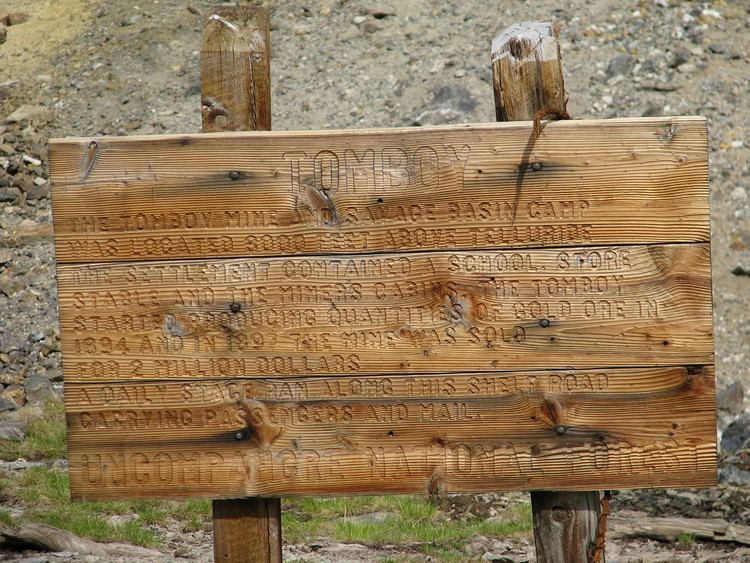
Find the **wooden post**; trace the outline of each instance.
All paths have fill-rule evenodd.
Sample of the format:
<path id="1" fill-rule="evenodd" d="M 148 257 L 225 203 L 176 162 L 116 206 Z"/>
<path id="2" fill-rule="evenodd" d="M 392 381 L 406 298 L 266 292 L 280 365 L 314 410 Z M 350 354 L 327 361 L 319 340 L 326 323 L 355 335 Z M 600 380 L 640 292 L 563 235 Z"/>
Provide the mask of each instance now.
<path id="1" fill-rule="evenodd" d="M 550 24 L 542 22 L 525 22 L 510 26 L 493 40 L 491 53 L 492 59 L 493 86 L 497 121 L 518 121 L 533 120 L 539 111 L 549 114 L 564 115 L 566 105 L 559 44 L 557 37 L 557 29 Z"/>
<path id="2" fill-rule="evenodd" d="M 256 498 L 229 500 L 213 500 L 213 518 L 214 562 L 222 561 L 234 563 L 282 563 L 281 538 L 281 521 L 280 498 Z"/>
<path id="3" fill-rule="evenodd" d="M 567 117 L 565 95 L 557 28 L 550 23 L 540 22 L 526 22 L 510 26 L 493 40 L 491 54 L 496 116 L 498 121 L 534 120 L 544 116 Z M 596 540 L 600 509 L 600 492 L 571 492 L 537 491 L 531 494 L 535 542 L 538 563 L 585 563 L 589 561 L 589 550 Z M 532 151 L 535 138 L 529 144 Z"/>
<path id="4" fill-rule="evenodd" d="M 203 31 L 201 51 L 201 92 L 202 132 L 265 130 L 271 130 L 270 59 L 269 16 L 265 8 L 237 7 L 218 7 L 212 10 Z"/>
<path id="5" fill-rule="evenodd" d="M 201 108 L 203 133 L 239 130 L 271 130 L 269 17 L 265 9 L 245 6 L 235 7 L 222 6 L 211 11 L 203 32 L 201 51 Z M 214 560 L 236 563 L 282 563 L 281 523 L 280 498 L 246 498 L 239 500 L 213 500 Z"/>

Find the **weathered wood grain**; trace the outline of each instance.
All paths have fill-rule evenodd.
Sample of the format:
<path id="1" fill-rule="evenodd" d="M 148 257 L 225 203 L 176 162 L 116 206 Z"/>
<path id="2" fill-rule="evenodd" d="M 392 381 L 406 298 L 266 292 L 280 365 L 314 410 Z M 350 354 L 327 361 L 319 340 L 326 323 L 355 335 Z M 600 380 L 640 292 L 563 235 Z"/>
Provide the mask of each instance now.
<path id="1" fill-rule="evenodd" d="M 450 492 L 554 488 L 566 490 L 656 486 L 709 485 L 715 482 L 714 378 L 713 367 L 607 370 L 602 389 L 549 392 L 544 385 L 523 393 L 489 392 L 473 387 L 485 375 L 471 374 L 433 378 L 402 376 L 401 384 L 386 384 L 387 378 L 365 378 L 378 383 L 354 397 L 339 393 L 355 379 L 329 378 L 326 385 L 339 390 L 326 397 L 320 380 L 214 381 L 129 383 L 121 385 L 71 383 L 65 399 L 68 417 L 72 491 L 79 499 L 174 497 L 198 496 L 220 498 L 246 495 Z M 537 378 L 549 381 L 554 374 L 507 373 L 488 378 Z M 585 382 L 589 376 L 580 371 L 556 373 Z M 620 391 L 610 393 L 607 381 Z M 268 390 L 280 395 L 268 399 Z M 266 395 L 255 391 L 264 386 Z"/>
<path id="2" fill-rule="evenodd" d="M 280 498 L 248 498 L 225 500 L 215 500 L 212 504 L 212 515 L 214 535 L 214 562 L 245 563 L 282 563 L 281 520 Z"/>
<path id="3" fill-rule="evenodd" d="M 537 563 L 599 563 L 590 557 L 591 546 L 596 541 L 600 511 L 600 493 L 596 491 L 567 492 L 557 491 L 537 491 L 531 493 L 532 511 Z"/>
<path id="4" fill-rule="evenodd" d="M 468 249 L 708 241 L 707 128 L 703 117 L 672 117 L 550 123 L 533 144 L 531 123 L 349 131 L 229 133 L 223 134 L 56 140 L 50 143 L 50 164 L 53 189 L 56 255 L 62 263 L 301 254 Z"/>
<path id="5" fill-rule="evenodd" d="M 58 272 L 61 336 L 67 381 L 208 377 L 427 373 L 580 367 L 708 364 L 713 362 L 709 250 L 706 244 L 532 250 L 524 253 L 497 252 L 397 254 L 393 255 L 80 265 L 61 265 Z"/>
<path id="6" fill-rule="evenodd" d="M 271 130 L 269 17 L 266 8 L 245 6 L 221 6 L 212 8 L 203 32 L 201 48 L 201 99 L 202 129 L 203 133 L 243 130 Z"/>
<path id="7" fill-rule="evenodd" d="M 522 22 L 509 27 L 499 34 L 492 42 L 491 56 L 496 115 L 498 121 L 520 121 L 533 120 L 539 112 L 546 117 L 554 115 L 559 117 L 566 113 L 566 99 L 557 29 L 549 22 Z"/>

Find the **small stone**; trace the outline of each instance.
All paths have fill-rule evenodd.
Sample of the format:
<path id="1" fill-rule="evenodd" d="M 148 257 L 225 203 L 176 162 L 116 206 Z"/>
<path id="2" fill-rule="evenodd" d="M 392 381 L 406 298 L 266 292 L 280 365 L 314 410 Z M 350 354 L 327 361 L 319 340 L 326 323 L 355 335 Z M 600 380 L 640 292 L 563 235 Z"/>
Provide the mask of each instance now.
<path id="1" fill-rule="evenodd" d="M 632 57 L 628 54 L 618 54 L 609 61 L 606 73 L 608 77 L 612 77 L 620 75 L 625 75 L 629 73 L 633 66 L 633 62 Z"/>
<path id="2" fill-rule="evenodd" d="M 4 420 L 0 420 L 0 440 L 22 441 L 25 437 L 26 424 L 22 420 L 9 419 Z"/>
<path id="3" fill-rule="evenodd" d="M 24 386 L 26 391 L 26 398 L 29 403 L 34 404 L 38 404 L 43 403 L 49 400 L 56 399 L 57 395 L 53 389 L 50 381 L 42 376 L 36 375 L 28 376 L 24 382 Z"/>
<path id="4" fill-rule="evenodd" d="M 14 186 L 19 189 L 25 193 L 29 192 L 33 187 L 33 183 L 32 179 L 28 176 L 24 175 L 16 175 L 12 181 Z"/>
<path id="5" fill-rule="evenodd" d="M 727 464 L 728 465 L 721 466 L 719 470 L 719 479 L 721 483 L 737 486 L 745 486 L 750 485 L 750 471 L 743 470 L 733 465 Z"/>
<path id="6" fill-rule="evenodd" d="M 47 110 L 44 106 L 38 105 L 22 105 L 4 119 L 2 123 L 6 124 L 21 123 L 25 121 L 34 121 L 43 119 L 47 114 Z"/>
<path id="7" fill-rule="evenodd" d="M 19 408 L 24 405 L 25 399 L 25 394 L 24 389 L 21 385 L 17 384 L 12 384 L 5 388 L 1 394 L 0 392 L 0 398 L 13 403 L 13 408 Z"/>
<path id="8" fill-rule="evenodd" d="M 27 200 L 33 201 L 47 198 L 49 195 L 49 187 L 46 182 L 38 183 L 33 181 L 33 186 L 28 190 L 26 194 Z"/>
<path id="9" fill-rule="evenodd" d="M 738 418 L 727 427 L 723 433 L 721 440 L 721 449 L 731 455 L 741 448 L 750 436 L 750 415 L 745 415 Z"/>
<path id="10" fill-rule="evenodd" d="M 656 102 L 652 101 L 648 101 L 643 112 L 642 113 L 642 117 L 650 117 L 659 116 L 663 114 L 663 104 Z"/>
<path id="11" fill-rule="evenodd" d="M 30 164 L 34 166 L 40 166 L 42 163 L 42 161 L 29 155 L 25 154 L 22 157 L 22 161 L 28 164 Z"/>
<path id="12" fill-rule="evenodd" d="M 743 201 L 748 199 L 747 191 L 743 187 L 739 186 L 734 188 L 730 195 L 733 200 Z"/>
<path id="13" fill-rule="evenodd" d="M 8 398 L 4 397 L 0 393 L 0 413 L 12 410 L 17 410 L 18 406 L 16 402 Z"/>
<path id="14" fill-rule="evenodd" d="M 690 63 L 686 63 L 678 67 L 677 71 L 683 74 L 689 74 L 696 71 L 696 66 Z"/>
<path id="15" fill-rule="evenodd" d="M 730 147 L 734 149 L 741 148 L 744 146 L 744 141 L 742 140 L 735 140 L 730 143 Z"/>
<path id="16" fill-rule="evenodd" d="M 683 47 L 677 47 L 672 51 L 672 55 L 668 65 L 672 68 L 676 68 L 687 63 L 692 55 L 691 51 Z"/>
<path id="17" fill-rule="evenodd" d="M 462 78 L 466 76 L 466 71 L 463 69 L 459 69 L 454 72 L 454 77 L 457 78 Z"/>
<path id="18" fill-rule="evenodd" d="M 467 555 L 472 556 L 476 556 L 487 551 L 488 543 L 488 538 L 478 535 L 470 538 L 468 543 L 463 546 L 463 550 Z"/>
<path id="19" fill-rule="evenodd" d="M 502 554 L 487 552 L 482 555 L 481 560 L 486 561 L 497 563 L 517 563 L 517 560 Z M 527 560 L 523 559 L 525 561 Z"/>
<path id="20" fill-rule="evenodd" d="M 366 16 L 358 15 L 353 18 L 353 23 L 356 25 L 360 25 L 366 21 L 367 20 Z"/>
<path id="21" fill-rule="evenodd" d="M 368 548 L 365 545 L 353 543 L 337 543 L 318 549 L 321 553 L 334 554 L 343 554 L 351 551 L 358 552 L 367 551 Z"/>
<path id="22" fill-rule="evenodd" d="M 29 15 L 20 11 L 15 13 L 11 13 L 3 17 L 2 20 L 5 25 L 10 26 L 19 25 L 28 21 L 29 19 Z"/>
<path id="23" fill-rule="evenodd" d="M 362 29 L 367 33 L 374 33 L 382 29 L 382 27 L 373 21 L 369 20 L 363 24 Z"/>
<path id="24" fill-rule="evenodd" d="M 13 385 L 18 385 L 22 383 L 23 379 L 23 375 L 20 373 L 15 373 L 11 372 L 7 369 L 3 369 L 5 370 L 0 370 L 0 383 L 8 386 L 3 392 L 7 391 L 8 388 Z M 10 358 L 8 354 L 4 353 L 0 357 L 5 365 L 9 364 Z"/>
<path id="25" fill-rule="evenodd" d="M 720 390 L 717 394 L 717 406 L 719 409 L 727 411 L 734 414 L 740 414 L 744 409 L 744 385 L 739 381 L 735 381 L 730 385 Z"/>
<path id="26" fill-rule="evenodd" d="M 17 202 L 21 193 L 17 189 L 8 187 L 0 187 L 0 203 Z"/>
<path id="27" fill-rule="evenodd" d="M 309 27 L 303 26 L 299 26 L 294 29 L 294 34 L 299 36 L 308 34 L 311 31 Z"/>
<path id="28" fill-rule="evenodd" d="M 708 46 L 709 51 L 710 51 L 715 54 L 720 54 L 725 53 L 727 49 L 726 45 L 719 43 L 713 43 Z"/>

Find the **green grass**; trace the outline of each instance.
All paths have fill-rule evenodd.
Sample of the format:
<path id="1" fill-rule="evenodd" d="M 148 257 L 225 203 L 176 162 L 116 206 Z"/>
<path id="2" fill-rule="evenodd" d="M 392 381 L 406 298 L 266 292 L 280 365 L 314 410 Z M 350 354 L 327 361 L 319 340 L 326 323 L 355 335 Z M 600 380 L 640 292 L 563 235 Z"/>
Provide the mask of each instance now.
<path id="1" fill-rule="evenodd" d="M 103 541 L 120 541 L 137 545 L 157 547 L 161 544 L 156 533 L 156 526 L 166 524 L 169 520 L 179 522 L 184 530 L 208 529 L 210 522 L 210 501 L 195 500 L 186 502 L 170 501 L 143 501 L 71 502 L 70 497 L 68 474 L 61 470 L 39 466 L 20 472 L 7 482 L 7 494 L 27 507 L 20 521 L 44 522 L 86 538 Z M 0 521 L 4 521 L 6 517 L 0 516 Z"/>
<path id="2" fill-rule="evenodd" d="M 0 442 L 0 459 L 7 460 L 14 460 L 21 458 L 32 461 L 61 459 L 66 457 L 66 429 L 63 403 L 59 401 L 50 401 L 45 406 L 45 415 L 29 422 L 26 432 L 26 439 L 20 442 L 7 440 Z"/>
<path id="3" fill-rule="evenodd" d="M 28 507 L 21 519 L 25 521 L 43 522 L 59 528 L 67 530 L 77 535 L 97 540 L 120 541 L 137 545 L 152 546 L 160 545 L 156 535 L 141 518 L 133 503 L 114 502 L 110 503 L 79 503 L 70 501 L 69 482 L 67 472 L 41 466 L 32 468 L 18 474 L 12 483 L 12 494 Z"/>
<path id="4" fill-rule="evenodd" d="M 15 522 L 13 517 L 11 513 L 6 509 L 0 507 L 0 524 L 8 526 L 13 526 Z"/>
<path id="5" fill-rule="evenodd" d="M 289 542 L 296 543 L 322 537 L 332 537 L 338 541 L 360 543 L 377 547 L 384 544 L 415 543 L 422 544 L 422 551 L 444 561 L 461 560 L 460 546 L 473 536 L 502 537 L 527 532 L 532 529 L 531 511 L 529 505 L 521 505 L 507 510 L 502 516 L 491 521 L 479 518 L 464 520 L 448 520 L 432 499 L 423 497 L 397 496 L 362 497 L 308 498 L 295 499 L 288 510 L 282 511 L 282 523 L 284 536 Z M 361 516 L 374 513 L 383 513 L 380 518 L 372 519 Z"/>
<path id="6" fill-rule="evenodd" d="M 677 540 L 677 544 L 684 547 L 688 547 L 693 545 L 696 541 L 695 535 L 688 533 L 683 533 L 678 535 Z"/>

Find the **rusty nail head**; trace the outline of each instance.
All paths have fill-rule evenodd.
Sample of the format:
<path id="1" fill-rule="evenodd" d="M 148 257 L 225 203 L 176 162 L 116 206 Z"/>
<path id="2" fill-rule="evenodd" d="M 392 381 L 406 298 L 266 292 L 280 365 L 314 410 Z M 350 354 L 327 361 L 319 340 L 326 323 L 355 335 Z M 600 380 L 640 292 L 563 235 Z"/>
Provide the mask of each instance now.
<path id="1" fill-rule="evenodd" d="M 232 302 L 230 305 L 230 310 L 232 313 L 236 313 L 240 312 L 241 308 L 241 304 L 237 302 Z"/>
<path id="2" fill-rule="evenodd" d="M 542 170 L 543 166 L 541 162 L 534 162 L 531 166 L 532 170 L 534 171 L 538 171 Z"/>
<path id="3" fill-rule="evenodd" d="M 567 428 L 563 425 L 556 425 L 554 429 L 555 431 L 558 435 L 562 435 L 566 433 L 567 432 Z"/>
<path id="4" fill-rule="evenodd" d="M 229 178 L 233 180 L 235 180 L 239 179 L 241 175 L 239 171 L 233 170 L 229 172 Z"/>
<path id="5" fill-rule="evenodd" d="M 539 320 L 539 325 L 544 328 L 546 328 L 550 326 L 550 322 L 548 319 L 544 318 Z"/>

